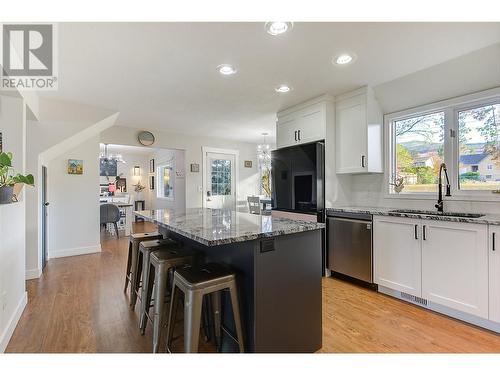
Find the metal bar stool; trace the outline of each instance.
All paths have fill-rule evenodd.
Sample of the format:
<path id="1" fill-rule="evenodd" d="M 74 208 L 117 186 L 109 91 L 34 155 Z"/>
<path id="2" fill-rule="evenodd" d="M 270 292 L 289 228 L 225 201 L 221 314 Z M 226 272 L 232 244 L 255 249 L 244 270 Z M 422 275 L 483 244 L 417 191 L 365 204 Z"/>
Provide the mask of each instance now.
<path id="1" fill-rule="evenodd" d="M 153 326 L 153 353 L 157 353 L 159 348 L 163 324 L 163 318 L 165 314 L 164 306 L 165 304 L 165 295 L 168 289 L 168 279 L 169 271 L 173 270 L 177 267 L 189 265 L 193 263 L 197 254 L 194 250 L 179 248 L 177 249 L 166 249 L 154 251 L 150 254 L 150 268 L 146 293 L 146 305 L 145 313 L 147 314 L 148 307 L 151 303 L 152 293 L 154 284 L 154 305 Z"/>
<path id="2" fill-rule="evenodd" d="M 147 232 L 145 233 L 135 233 L 130 235 L 127 264 L 125 284 L 124 293 L 126 293 L 129 282 L 131 286 L 130 295 L 130 306 L 133 311 L 137 300 L 137 295 L 139 287 L 139 279 L 138 275 L 139 265 L 139 244 L 143 241 L 147 241 L 151 240 L 162 239 L 163 237 L 160 233 L 156 232 Z"/>
<path id="3" fill-rule="evenodd" d="M 141 334 L 144 335 L 149 315 L 149 310 L 151 306 L 151 300 L 152 288 L 148 290 L 150 275 L 150 256 L 153 251 L 166 250 L 178 250 L 181 246 L 179 243 L 169 238 L 165 239 L 141 242 L 139 247 L 140 251 L 140 264 L 142 261 L 142 285 L 140 297 L 141 302 L 140 309 L 140 325 Z M 154 280 L 154 274 L 152 276 Z"/>
<path id="4" fill-rule="evenodd" d="M 167 351 L 170 351 L 170 346 L 172 339 L 179 299 L 179 290 L 184 293 L 184 348 L 186 353 L 198 352 L 198 348 L 203 299 L 204 295 L 210 295 L 213 308 L 216 341 L 218 350 L 220 349 L 220 342 L 222 325 L 220 311 L 220 293 L 225 290 L 229 290 L 236 332 L 236 339 L 240 352 L 244 352 L 242 328 L 235 272 L 230 268 L 224 265 L 216 263 L 208 263 L 197 267 L 191 267 L 177 268 L 174 273 L 167 333 Z"/>

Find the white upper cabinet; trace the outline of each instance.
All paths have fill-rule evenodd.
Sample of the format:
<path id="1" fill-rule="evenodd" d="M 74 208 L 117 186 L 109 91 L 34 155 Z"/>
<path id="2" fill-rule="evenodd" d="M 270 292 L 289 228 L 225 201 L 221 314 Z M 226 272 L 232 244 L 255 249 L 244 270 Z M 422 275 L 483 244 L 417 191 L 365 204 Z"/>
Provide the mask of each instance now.
<path id="1" fill-rule="evenodd" d="M 383 116 L 382 111 L 376 99 L 372 90 L 368 87 L 364 88 L 336 97 L 336 119 L 335 123 L 336 129 L 336 169 L 337 173 L 383 173 Z"/>
<path id="2" fill-rule="evenodd" d="M 500 324 L 500 226 L 494 225 L 489 225 L 489 250 L 488 248 L 489 255 L 489 319 Z"/>
<path id="3" fill-rule="evenodd" d="M 481 224 L 462 223 L 430 220 L 422 220 L 422 297 L 428 300 L 457 310 L 488 319 L 488 226 Z"/>
<path id="4" fill-rule="evenodd" d="M 333 106 L 332 101 L 327 95 L 287 109 L 278 113 L 277 130 L 277 148 L 282 148 L 294 145 L 313 142 L 326 139 L 326 133 L 327 123 L 332 120 L 333 114 Z"/>
<path id="5" fill-rule="evenodd" d="M 421 296 L 421 255 L 420 232 L 420 219 L 396 218 L 385 216 L 374 216 L 373 222 L 374 228 L 373 234 L 374 254 L 374 282 L 379 285 L 410 294 L 419 297 Z"/>

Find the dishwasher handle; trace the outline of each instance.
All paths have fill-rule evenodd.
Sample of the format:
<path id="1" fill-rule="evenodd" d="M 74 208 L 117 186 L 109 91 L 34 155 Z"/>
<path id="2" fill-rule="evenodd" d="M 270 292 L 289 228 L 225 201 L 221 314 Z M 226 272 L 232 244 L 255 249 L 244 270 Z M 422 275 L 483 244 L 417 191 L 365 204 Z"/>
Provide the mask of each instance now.
<path id="1" fill-rule="evenodd" d="M 366 228 L 367 230 L 371 230 L 372 228 L 372 222 L 367 220 L 356 219 L 339 217 L 330 217 L 327 219 L 331 220 L 348 222 L 364 224 L 366 224 Z"/>

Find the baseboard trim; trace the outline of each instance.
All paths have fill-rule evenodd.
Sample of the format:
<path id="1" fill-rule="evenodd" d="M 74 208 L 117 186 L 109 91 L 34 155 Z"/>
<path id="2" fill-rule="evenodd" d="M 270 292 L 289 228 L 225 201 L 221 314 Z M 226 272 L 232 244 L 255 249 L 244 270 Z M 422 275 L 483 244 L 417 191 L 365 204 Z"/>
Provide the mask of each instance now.
<path id="1" fill-rule="evenodd" d="M 0 353 L 4 353 L 16 327 L 27 304 L 27 292 L 24 292 L 23 296 L 18 304 L 16 309 L 10 319 L 4 331 L 0 337 Z"/>
<path id="2" fill-rule="evenodd" d="M 431 310 L 436 312 L 468 323 L 474 325 L 493 331 L 500 334 L 500 323 L 495 322 L 484 318 L 472 315 L 471 314 L 456 310 L 452 308 L 438 304 L 429 300 L 426 307 L 421 304 L 401 297 L 401 292 L 400 292 L 387 287 L 381 286 L 379 284 L 378 289 L 379 292 L 401 300 L 420 307 L 426 309 Z"/>
<path id="3" fill-rule="evenodd" d="M 98 245 L 88 246 L 76 248 L 65 249 L 55 250 L 49 251 L 49 259 L 64 257 L 82 255 L 101 252 L 101 246 L 99 243 Z"/>
<path id="4" fill-rule="evenodd" d="M 36 268 L 32 269 L 28 269 L 26 270 L 25 279 L 27 280 L 36 279 L 40 277 L 42 273 L 42 270 L 39 268 Z"/>

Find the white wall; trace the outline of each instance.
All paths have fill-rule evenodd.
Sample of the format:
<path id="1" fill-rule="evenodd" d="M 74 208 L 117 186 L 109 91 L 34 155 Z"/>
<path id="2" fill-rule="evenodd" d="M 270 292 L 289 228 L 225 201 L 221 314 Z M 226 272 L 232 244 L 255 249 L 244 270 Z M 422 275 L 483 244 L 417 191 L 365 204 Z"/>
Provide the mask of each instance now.
<path id="1" fill-rule="evenodd" d="M 187 208 L 202 206 L 202 193 L 201 189 L 203 168 L 202 163 L 202 147 L 205 146 L 239 150 L 239 170 L 238 201 L 246 201 L 247 195 L 259 194 L 259 179 L 255 144 L 234 141 L 202 136 L 198 137 L 160 131 L 153 131 L 156 139 L 154 146 L 158 148 L 185 150 L 185 160 L 184 164 L 185 170 L 186 198 L 186 204 Z M 140 145 L 137 140 L 138 129 L 116 126 L 114 126 L 101 133 L 101 142 L 104 143 L 128 145 L 136 146 Z M 200 165 L 200 172 L 190 172 L 190 163 L 196 163 Z M 244 160 L 252 160 L 252 168 L 244 168 Z"/>
<path id="2" fill-rule="evenodd" d="M 26 250 L 25 235 L 25 200 L 21 198 L 21 202 L 5 205 L 0 205 L 0 352 L 4 351 L 26 304 L 27 300 L 25 285 L 25 254 Z M 3 135 L 3 152 L 12 152 L 14 157 L 13 165 L 17 172 L 23 173 L 25 169 L 25 107 L 22 98 L 0 96 L 0 131 Z"/>
<path id="3" fill-rule="evenodd" d="M 173 199 L 158 198 L 157 195 L 158 194 L 157 187 L 151 192 L 151 206 L 153 209 L 172 208 L 180 212 L 184 211 L 186 207 L 186 187 L 185 164 L 185 151 L 183 150 L 160 149 L 151 155 L 149 159 L 155 159 L 155 170 L 160 166 L 166 164 L 173 165 L 174 177 L 174 195 Z M 155 172 L 156 180 L 157 178 L 157 173 Z M 148 191 L 149 189 L 149 183 L 148 185 Z"/>
<path id="4" fill-rule="evenodd" d="M 47 189 L 50 205 L 48 209 L 48 254 L 50 258 L 96 252 L 100 251 L 99 216 L 99 137 L 98 136 L 84 142 L 72 150 L 62 154 L 49 162 L 48 167 L 48 184 Z M 83 160 L 84 171 L 82 175 L 71 175 L 67 173 L 67 167 L 68 159 L 74 159 Z"/>
<path id="5" fill-rule="evenodd" d="M 435 66 L 378 86 L 373 89 L 385 113 L 393 112 L 492 88 L 500 86 L 500 43 Z M 372 175 L 351 175 L 351 185 L 350 204 L 358 206 L 377 206 L 428 209 L 434 209 L 435 200 L 385 198 L 385 186 L 387 179 L 383 174 L 374 174 Z M 488 213 L 498 213 L 500 209 L 500 198 L 498 202 L 445 201 L 446 209 L 452 211 L 472 211 Z M 384 137 L 387 142 L 387 131 Z"/>
<path id="6" fill-rule="evenodd" d="M 31 173 L 37 178 L 41 178 L 41 169 L 43 162 L 40 156 L 46 151 L 78 134 L 82 133 L 93 127 L 100 127 L 99 122 L 114 112 L 107 110 L 63 101 L 40 98 L 39 107 L 39 121 L 27 121 L 26 136 L 27 140 L 26 155 L 27 164 L 26 165 L 27 173 Z M 39 186 L 26 192 L 26 279 L 38 278 L 41 273 L 41 234 L 39 230 L 39 218 L 41 214 L 41 191 Z"/>
<path id="7" fill-rule="evenodd" d="M 492 88 L 500 85 L 500 43 L 495 45 L 475 51 L 471 53 L 397 79 L 374 87 L 375 94 L 385 113 L 390 113 L 467 94 Z"/>

